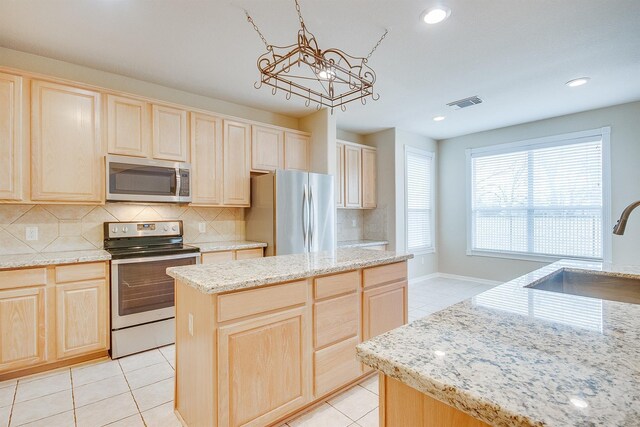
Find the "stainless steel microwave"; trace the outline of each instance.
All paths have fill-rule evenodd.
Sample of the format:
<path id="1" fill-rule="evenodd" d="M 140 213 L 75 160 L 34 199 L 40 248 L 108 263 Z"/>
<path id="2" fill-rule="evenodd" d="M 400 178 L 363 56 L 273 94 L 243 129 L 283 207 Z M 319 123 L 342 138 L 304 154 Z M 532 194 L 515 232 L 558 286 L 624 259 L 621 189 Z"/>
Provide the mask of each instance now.
<path id="1" fill-rule="evenodd" d="M 191 167 L 189 163 L 155 160 L 124 156 L 108 155 L 106 159 L 106 201 L 160 202 L 187 203 L 192 201 L 190 178 L 191 174 Z"/>

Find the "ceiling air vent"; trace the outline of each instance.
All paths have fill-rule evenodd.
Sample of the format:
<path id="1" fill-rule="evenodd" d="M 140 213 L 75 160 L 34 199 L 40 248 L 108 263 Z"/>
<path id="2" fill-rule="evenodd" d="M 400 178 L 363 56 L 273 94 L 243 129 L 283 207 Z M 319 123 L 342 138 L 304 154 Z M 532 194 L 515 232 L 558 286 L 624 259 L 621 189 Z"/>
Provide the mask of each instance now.
<path id="1" fill-rule="evenodd" d="M 461 109 L 482 103 L 484 101 L 477 96 L 473 96 L 471 97 L 470 97 L 455 101 L 448 103 L 447 106 L 451 107 L 456 110 Z"/>

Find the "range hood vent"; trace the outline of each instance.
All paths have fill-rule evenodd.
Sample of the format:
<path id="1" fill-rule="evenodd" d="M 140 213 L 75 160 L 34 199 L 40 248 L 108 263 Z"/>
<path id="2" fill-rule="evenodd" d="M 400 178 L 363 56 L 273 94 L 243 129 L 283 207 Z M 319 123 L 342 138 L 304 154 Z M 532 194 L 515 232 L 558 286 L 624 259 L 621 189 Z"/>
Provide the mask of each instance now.
<path id="1" fill-rule="evenodd" d="M 465 108 L 482 103 L 484 101 L 477 96 L 474 96 L 470 97 L 455 101 L 448 103 L 447 106 L 451 107 L 456 110 L 457 110 Z"/>

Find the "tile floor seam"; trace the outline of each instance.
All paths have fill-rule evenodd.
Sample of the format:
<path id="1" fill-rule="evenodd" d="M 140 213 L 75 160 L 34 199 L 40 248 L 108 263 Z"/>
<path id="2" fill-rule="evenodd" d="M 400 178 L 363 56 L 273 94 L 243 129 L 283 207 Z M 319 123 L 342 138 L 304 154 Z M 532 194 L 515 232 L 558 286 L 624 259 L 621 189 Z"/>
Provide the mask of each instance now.
<path id="1" fill-rule="evenodd" d="M 367 416 L 371 413 L 375 411 L 379 410 L 379 405 L 373 409 L 365 414 L 357 420 L 355 421 L 356 423 L 361 420 Z"/>
<path id="2" fill-rule="evenodd" d="M 145 366 L 134 369 L 129 371 L 123 372 L 125 376 L 129 373 L 131 373 L 144 369 L 154 366 L 163 364 L 164 363 L 168 363 L 169 365 L 171 364 L 167 361 L 163 361 L 161 362 L 155 363 Z M 122 367 L 121 368 L 122 370 Z"/>
<path id="3" fill-rule="evenodd" d="M 336 407 L 337 406 L 332 405 L 328 400 L 324 402 L 326 403 L 340 413 L 349 419 L 352 423 L 355 422 L 350 416 L 341 411 Z M 351 388 L 346 390 L 345 391 L 345 392 L 351 390 Z"/>
<path id="4" fill-rule="evenodd" d="M 145 421 L 139 406 L 132 389 L 130 385 L 120 361 L 117 362 L 121 370 L 128 388 L 133 400 L 136 407 L 137 411 L 141 418 L 144 426 L 147 427 L 146 421 Z M 175 395 L 174 398 L 175 400 Z"/>
<path id="5" fill-rule="evenodd" d="M 74 412 L 76 408 L 77 409 L 85 408 L 87 406 L 115 397 L 120 396 L 127 393 L 131 393 L 131 390 L 128 390 L 108 397 L 93 401 L 89 403 L 81 405 L 82 406 L 75 407 L 75 402 L 74 405 Z"/>
<path id="6" fill-rule="evenodd" d="M 13 426 L 9 423 L 9 427 L 19 427 L 32 423 L 36 423 L 34 422 L 45 420 L 45 419 L 53 417 L 69 411 L 70 410 L 64 410 L 64 411 L 53 413 L 48 415 L 44 417 L 33 420 L 30 420 L 24 423 L 17 425 Z"/>
<path id="7" fill-rule="evenodd" d="M 17 388 L 19 381 L 20 380 L 16 380 L 16 384 L 14 386 L 14 390 L 13 397 L 11 405 L 10 413 L 7 426 L 10 427 L 13 414 L 14 404 L 15 406 L 15 401 L 17 394 Z"/>
<path id="8" fill-rule="evenodd" d="M 71 370 L 71 368 L 69 372 L 70 378 L 71 389 L 72 397 L 72 408 L 74 420 L 74 426 L 77 427 L 76 405 L 75 402 L 75 391 L 73 385 L 73 374 Z"/>

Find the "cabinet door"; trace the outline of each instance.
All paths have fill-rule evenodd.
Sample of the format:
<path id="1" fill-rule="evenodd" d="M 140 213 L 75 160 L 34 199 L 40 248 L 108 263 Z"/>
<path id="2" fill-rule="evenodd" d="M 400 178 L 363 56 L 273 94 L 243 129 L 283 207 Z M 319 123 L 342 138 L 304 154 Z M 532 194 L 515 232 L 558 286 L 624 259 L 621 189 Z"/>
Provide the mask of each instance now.
<path id="1" fill-rule="evenodd" d="M 15 290 L 0 291 L 0 373 L 34 365 L 45 361 L 45 336 L 46 332 L 45 319 L 45 287 L 40 287 Z"/>
<path id="2" fill-rule="evenodd" d="M 263 426 L 295 410 L 310 401 L 310 355 L 306 308 L 302 307 L 275 314 L 271 314 L 228 326 L 219 328 L 219 426 Z"/>
<path id="3" fill-rule="evenodd" d="M 376 150 L 362 148 L 362 208 L 375 208 L 377 203 L 377 194 L 376 161 L 377 155 Z"/>
<path id="4" fill-rule="evenodd" d="M 206 205 L 222 205 L 223 177 L 222 119 L 215 117 L 198 113 L 191 113 L 191 136 L 192 170 L 193 175 L 192 184 L 193 195 L 192 203 Z"/>
<path id="5" fill-rule="evenodd" d="M 238 260 L 249 259 L 258 258 L 262 258 L 263 256 L 263 248 L 252 248 L 254 249 L 250 249 L 238 250 L 236 252 L 236 259 Z"/>
<path id="6" fill-rule="evenodd" d="M 9 200 L 22 200 L 22 195 L 22 81 L 22 77 L 0 73 L 0 199 Z"/>
<path id="7" fill-rule="evenodd" d="M 34 80 L 32 84 L 32 109 L 31 154 L 32 158 L 31 183 L 31 198 L 35 201 L 99 202 L 103 200 L 104 175 L 100 134 L 100 93 L 57 84 Z"/>
<path id="8" fill-rule="evenodd" d="M 250 203 L 250 162 L 251 126 L 243 123 L 224 120 L 224 131 L 223 160 L 224 158 L 223 200 L 224 204 L 231 205 L 241 205 L 248 206 Z"/>
<path id="9" fill-rule="evenodd" d="M 227 261 L 234 260 L 235 256 L 233 251 L 220 251 L 218 252 L 212 252 L 202 253 L 201 258 L 201 264 L 215 264 Z"/>
<path id="10" fill-rule="evenodd" d="M 356 355 L 356 347 L 358 343 L 358 337 L 354 337 L 314 352 L 314 394 L 316 398 L 324 394 L 335 390 L 349 381 L 354 379 L 362 374 L 360 364 Z"/>
<path id="11" fill-rule="evenodd" d="M 285 132 L 285 141 L 284 168 L 293 170 L 308 171 L 310 170 L 309 158 L 310 154 L 310 140 L 309 136 L 289 132 Z"/>
<path id="12" fill-rule="evenodd" d="M 150 127 L 149 104 L 143 101 L 129 98 L 112 95 L 107 95 L 107 129 L 108 151 L 111 154 L 115 154 L 142 157 L 146 157 L 150 156 L 149 144 L 150 136 Z"/>
<path id="13" fill-rule="evenodd" d="M 367 340 L 397 327 L 401 326 L 407 322 L 407 282 L 405 281 L 366 290 L 363 293 L 363 340 Z"/>
<path id="14" fill-rule="evenodd" d="M 336 192 L 335 190 L 336 198 L 336 203 L 337 207 L 345 207 L 345 201 L 344 197 L 345 187 L 345 146 L 342 144 L 337 144 L 336 149 L 337 149 L 336 156 L 336 171 L 335 180 Z"/>
<path id="15" fill-rule="evenodd" d="M 358 208 L 362 206 L 361 165 L 361 148 L 346 145 L 344 146 L 345 166 L 345 207 L 350 208 Z"/>
<path id="16" fill-rule="evenodd" d="M 90 282 L 56 285 L 57 356 L 59 359 L 108 349 L 108 335 L 109 331 L 107 315 L 108 311 L 107 284 L 104 280 Z"/>
<path id="17" fill-rule="evenodd" d="M 280 130 L 261 126 L 252 126 L 251 164 L 251 169 L 258 171 L 273 171 L 284 166 L 283 157 L 284 159 L 284 132 Z"/>
<path id="18" fill-rule="evenodd" d="M 152 124 L 153 157 L 157 159 L 179 161 L 185 162 L 189 161 L 187 137 L 187 112 L 184 110 L 154 104 L 152 107 Z"/>

